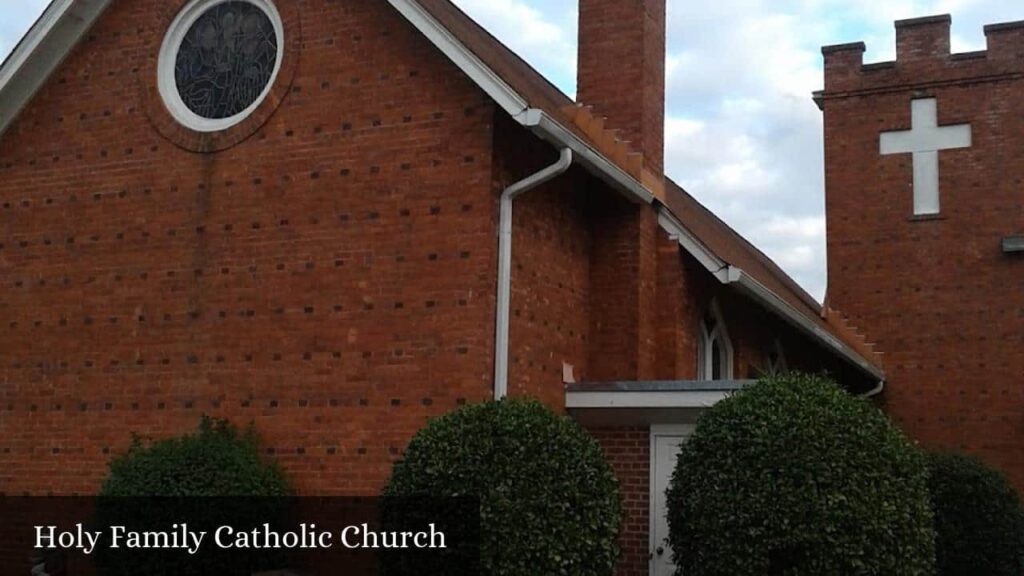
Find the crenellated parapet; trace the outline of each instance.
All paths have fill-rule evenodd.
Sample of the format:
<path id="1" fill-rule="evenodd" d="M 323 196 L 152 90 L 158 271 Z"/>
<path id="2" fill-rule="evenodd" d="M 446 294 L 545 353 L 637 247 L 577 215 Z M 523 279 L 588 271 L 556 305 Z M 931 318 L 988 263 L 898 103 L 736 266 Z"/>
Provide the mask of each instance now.
<path id="1" fill-rule="evenodd" d="M 815 93 L 815 99 L 821 107 L 827 99 L 854 94 L 903 88 L 922 87 L 988 80 L 1010 79 L 1024 74 L 1024 21 L 988 25 L 984 28 L 988 49 L 976 52 L 952 53 L 950 37 L 952 18 L 948 15 L 899 20 L 895 23 L 897 60 L 868 64 L 862 62 L 866 46 L 862 41 L 823 47 L 825 84 L 824 90 Z"/>

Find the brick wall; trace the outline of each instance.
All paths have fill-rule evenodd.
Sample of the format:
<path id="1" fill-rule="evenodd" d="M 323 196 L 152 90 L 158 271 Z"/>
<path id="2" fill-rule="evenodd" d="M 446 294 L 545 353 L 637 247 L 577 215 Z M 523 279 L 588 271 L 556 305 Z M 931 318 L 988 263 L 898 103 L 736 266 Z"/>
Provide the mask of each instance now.
<path id="1" fill-rule="evenodd" d="M 826 51 L 824 105 L 829 273 L 828 301 L 874 341 L 883 355 L 889 383 L 885 396 L 885 408 L 900 425 L 930 448 L 958 448 L 976 454 L 1007 472 L 1019 488 L 1024 486 L 1024 407 L 1022 333 L 1024 259 L 1001 252 L 1001 238 L 1024 231 L 1021 182 L 1024 177 L 1024 121 L 1018 111 L 1024 106 L 1024 29 L 1020 25 L 988 27 L 988 51 L 950 56 L 948 17 L 898 23 L 898 61 L 862 66 L 863 45 L 848 45 Z M 939 125 L 971 123 L 974 143 L 970 148 L 939 152 L 941 215 L 931 218 L 913 218 L 912 160 L 909 154 L 879 156 L 879 132 L 909 129 L 912 98 L 937 98 Z"/>
<path id="2" fill-rule="evenodd" d="M 615 576 L 647 576 L 649 563 L 648 535 L 649 529 L 649 491 L 650 443 L 649 428 L 645 426 L 630 426 L 628 427 L 594 428 L 589 430 L 601 446 L 611 466 L 619 480 L 624 515 L 622 532 L 619 541 L 621 555 Z"/>
<path id="3" fill-rule="evenodd" d="M 592 214 L 595 230 L 591 280 L 595 289 L 591 312 L 590 379 L 596 381 L 633 380 L 648 377 L 653 367 L 652 326 L 655 312 L 652 299 L 656 254 L 652 241 L 657 230 L 650 207 L 635 205 L 620 197 L 610 197 L 594 203 Z"/>
<path id="4" fill-rule="evenodd" d="M 301 53 L 279 108 L 252 136 L 217 154 L 195 154 L 157 131 L 147 73 L 168 21 L 166 2 L 116 2 L 0 141 L 0 379 L 0 492 L 92 492 L 104 474 L 106 461 L 128 445 L 131 432 L 160 437 L 192 429 L 204 413 L 255 422 L 269 452 L 281 462 L 301 492 L 370 494 L 378 489 L 413 431 L 431 415 L 490 396 L 492 367 L 496 201 L 491 180 L 493 104 L 385 3 L 306 1 L 285 35 L 301 35 Z"/>

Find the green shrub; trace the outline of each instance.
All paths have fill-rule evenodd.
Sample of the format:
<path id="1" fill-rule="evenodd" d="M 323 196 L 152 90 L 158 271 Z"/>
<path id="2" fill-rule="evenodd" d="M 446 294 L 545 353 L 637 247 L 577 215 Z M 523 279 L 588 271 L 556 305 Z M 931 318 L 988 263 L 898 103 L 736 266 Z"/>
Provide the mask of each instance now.
<path id="1" fill-rule="evenodd" d="M 288 486 L 281 471 L 275 464 L 264 462 L 260 456 L 254 431 L 250 428 L 243 434 L 229 423 L 204 416 L 196 433 L 158 441 L 146 445 L 137 436 L 128 452 L 110 462 L 110 472 L 100 491 L 100 496 L 154 496 L 177 497 L 206 496 L 284 496 L 288 494 Z"/>
<path id="2" fill-rule="evenodd" d="M 1024 534 L 1024 513 L 1017 495 L 1000 473 L 973 458 L 956 454 L 936 454 L 929 457 L 930 478 L 929 484 L 935 517 L 936 534 L 936 552 L 939 576 L 1019 576 L 1024 568 L 1022 564 L 1022 538 Z"/>
<path id="3" fill-rule="evenodd" d="M 821 576 L 927 576 L 934 571 L 934 532 L 927 488 L 927 469 L 924 457 L 869 401 L 853 398 L 825 378 L 788 374 L 766 379 L 720 402 L 702 417 L 692 437 L 683 446 L 667 495 L 671 545 L 680 574 L 688 576 Z"/>
<path id="4" fill-rule="evenodd" d="M 480 573 L 499 575 L 548 574 L 611 575 L 618 553 L 616 542 L 621 516 L 616 480 L 597 443 L 574 421 L 557 415 L 535 402 L 507 400 L 466 407 L 431 421 L 412 440 L 401 461 L 397 463 L 384 494 L 391 497 L 425 495 L 436 497 L 479 497 L 480 521 Z M 454 563 L 440 573 L 453 574 Z M 424 565 L 418 573 L 436 573 Z"/>
<path id="5" fill-rule="evenodd" d="M 229 525 L 238 530 L 247 531 L 267 523 L 275 525 L 281 522 L 287 509 L 288 486 L 279 467 L 261 460 L 253 428 L 241 433 L 226 421 L 203 417 L 198 430 L 192 434 L 146 443 L 136 436 L 129 451 L 110 462 L 110 474 L 101 488 L 92 524 L 108 532 L 111 526 L 124 526 L 135 532 L 166 531 L 170 526 L 186 524 L 192 529 L 211 534 L 221 526 Z M 283 555 L 277 550 L 223 550 L 207 542 L 195 555 L 171 549 L 141 549 L 100 547 L 94 557 L 97 573 L 111 576 L 201 574 L 249 574 L 284 565 Z"/>

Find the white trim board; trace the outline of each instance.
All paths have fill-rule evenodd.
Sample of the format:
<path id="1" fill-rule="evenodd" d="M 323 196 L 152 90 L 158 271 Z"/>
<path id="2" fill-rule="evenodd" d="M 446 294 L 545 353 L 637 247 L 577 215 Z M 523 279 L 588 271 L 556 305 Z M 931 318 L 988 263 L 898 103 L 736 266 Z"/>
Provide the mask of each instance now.
<path id="1" fill-rule="evenodd" d="M 497 74 L 487 66 L 470 50 L 464 45 L 445 27 L 417 2 L 413 0 L 388 0 L 389 4 L 393 7 L 475 83 L 479 87 L 510 115 L 515 117 L 529 108 L 527 101 L 510 86 Z"/>
<path id="2" fill-rule="evenodd" d="M 570 410 L 616 408 L 622 409 L 709 408 L 728 397 L 733 391 L 649 391 L 627 392 L 585 391 L 568 391 L 565 400 L 566 408 Z"/>
<path id="3" fill-rule="evenodd" d="M 110 0 L 54 0 L 35 23 L 0 68 L 0 137 L 85 34 L 110 3 Z"/>

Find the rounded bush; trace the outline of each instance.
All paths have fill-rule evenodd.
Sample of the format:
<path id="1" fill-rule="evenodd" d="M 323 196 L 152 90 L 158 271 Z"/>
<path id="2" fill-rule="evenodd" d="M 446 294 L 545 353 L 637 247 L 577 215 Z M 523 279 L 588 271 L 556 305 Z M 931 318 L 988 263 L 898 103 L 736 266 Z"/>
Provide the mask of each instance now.
<path id="1" fill-rule="evenodd" d="M 161 440 L 147 445 L 137 436 L 127 453 L 116 458 L 110 464 L 110 472 L 100 491 L 100 496 L 153 496 L 176 497 L 207 496 L 287 496 L 288 484 L 278 466 L 261 460 L 253 428 L 241 433 L 227 421 L 203 417 L 197 432 L 179 437 Z"/>
<path id="2" fill-rule="evenodd" d="M 935 517 L 938 576 L 1019 576 L 1024 570 L 1022 563 L 1024 528 L 1024 514 L 1017 494 L 1000 473 L 988 467 L 977 459 L 957 454 L 934 454 L 929 457 L 930 478 L 929 485 Z"/>
<path id="3" fill-rule="evenodd" d="M 98 527 L 124 526 L 138 532 L 165 531 L 171 526 L 186 524 L 192 529 L 212 533 L 221 526 L 229 525 L 246 532 L 267 522 L 275 525 L 281 522 L 287 509 L 288 486 L 279 467 L 261 460 L 253 428 L 241 433 L 227 422 L 204 417 L 197 431 L 183 436 L 146 443 L 136 436 L 130 449 L 110 463 L 110 472 L 100 491 L 93 524 Z M 281 555 L 277 550 L 224 550 L 204 544 L 194 556 L 171 549 L 98 548 L 95 557 L 97 572 L 111 576 L 143 574 L 158 576 L 185 574 L 248 574 L 283 565 Z"/>
<path id="4" fill-rule="evenodd" d="M 827 574 L 850 576 L 930 576 L 934 569 L 934 531 L 927 487 L 927 466 L 923 455 L 868 401 L 851 397 L 832 382 L 820 377 L 787 374 L 766 379 L 722 401 L 701 418 L 691 438 L 684 444 L 667 493 L 670 542 L 680 574 L 691 576 L 816 576 Z"/>
<path id="5" fill-rule="evenodd" d="M 616 538 L 622 517 L 616 480 L 598 445 L 575 421 L 555 414 L 537 402 L 506 400 L 466 407 L 430 421 L 411 441 L 402 459 L 396 464 L 384 496 L 478 497 L 480 514 L 479 571 L 466 572 L 501 575 L 558 574 L 612 575 L 618 553 Z M 453 563 L 440 573 L 452 574 L 456 567 Z M 418 573 L 434 573 L 424 568 Z"/>

